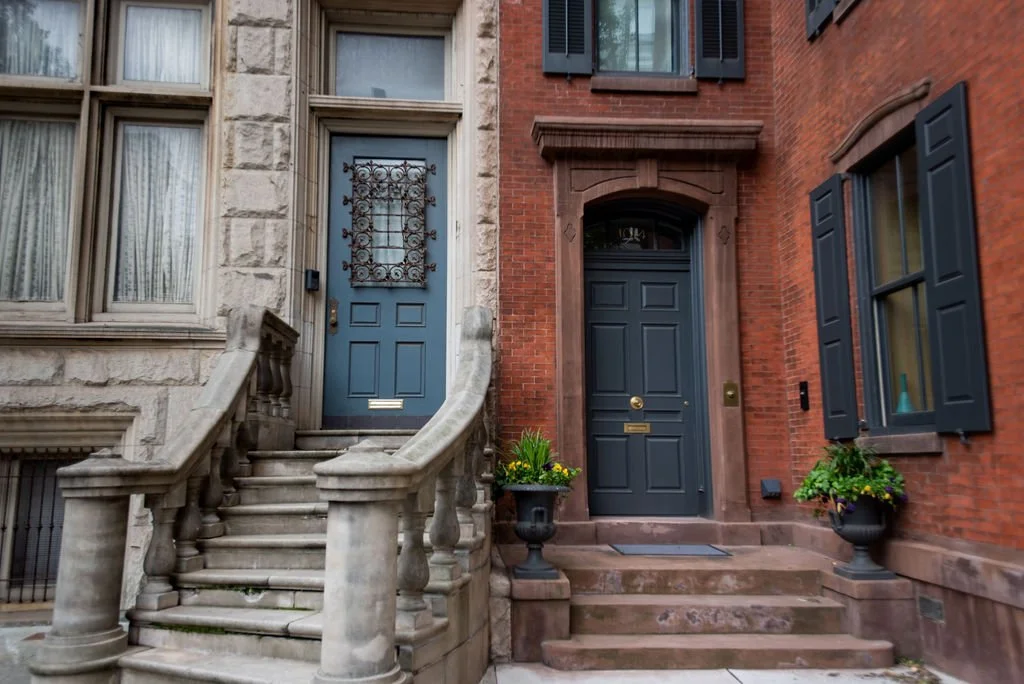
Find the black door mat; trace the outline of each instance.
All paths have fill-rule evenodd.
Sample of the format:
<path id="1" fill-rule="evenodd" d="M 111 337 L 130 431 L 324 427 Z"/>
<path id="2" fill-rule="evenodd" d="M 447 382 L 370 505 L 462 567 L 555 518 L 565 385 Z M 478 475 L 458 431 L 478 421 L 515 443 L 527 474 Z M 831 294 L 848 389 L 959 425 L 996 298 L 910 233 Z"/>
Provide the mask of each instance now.
<path id="1" fill-rule="evenodd" d="M 708 544 L 611 544 L 611 547 L 623 555 L 638 556 L 692 556 L 725 557 L 732 556 L 728 552 Z"/>

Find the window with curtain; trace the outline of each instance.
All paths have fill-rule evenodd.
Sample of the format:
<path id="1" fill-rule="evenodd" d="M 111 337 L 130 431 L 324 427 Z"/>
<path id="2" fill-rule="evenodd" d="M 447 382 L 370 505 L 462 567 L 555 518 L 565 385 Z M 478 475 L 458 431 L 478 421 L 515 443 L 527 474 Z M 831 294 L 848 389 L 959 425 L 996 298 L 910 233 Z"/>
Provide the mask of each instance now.
<path id="1" fill-rule="evenodd" d="M 196 251 L 201 201 L 203 132 L 200 126 L 164 125 L 136 123 L 122 123 L 120 129 L 120 149 L 116 226 L 116 238 L 114 242 L 112 299 L 114 303 L 148 302 L 170 304 L 186 304 L 194 302 Z"/>
<path id="2" fill-rule="evenodd" d="M 389 35 L 338 31 L 336 35 L 335 94 L 340 96 L 424 100 L 445 100 L 445 39 L 439 36 Z"/>
<path id="3" fill-rule="evenodd" d="M 78 0 L 3 0 L 0 4 L 0 73 L 11 75 L 76 79 L 80 74 L 80 56 L 81 6 Z"/>
<path id="4" fill-rule="evenodd" d="M 688 3 L 677 0 L 597 0 L 597 32 L 598 70 L 604 72 L 667 74 L 685 73 L 689 71 L 687 40 L 688 35 L 686 15 Z"/>
<path id="5" fill-rule="evenodd" d="M 75 145 L 75 123 L 62 121 L 0 119 L 0 249 L 0 301 L 49 302 L 62 300 L 64 296 Z"/>
<path id="6" fill-rule="evenodd" d="M 930 420 L 932 385 L 923 250 L 919 208 L 917 146 L 911 146 L 891 156 L 864 176 L 864 214 L 870 248 L 870 287 L 872 304 L 871 321 L 874 327 L 875 349 L 879 378 L 877 384 L 882 415 L 887 424 L 907 424 Z"/>
<path id="7" fill-rule="evenodd" d="M 165 7 L 143 4 L 127 4 L 124 8 L 122 71 L 122 79 L 126 81 L 137 81 L 201 85 L 204 65 L 204 12 L 202 8 Z"/>

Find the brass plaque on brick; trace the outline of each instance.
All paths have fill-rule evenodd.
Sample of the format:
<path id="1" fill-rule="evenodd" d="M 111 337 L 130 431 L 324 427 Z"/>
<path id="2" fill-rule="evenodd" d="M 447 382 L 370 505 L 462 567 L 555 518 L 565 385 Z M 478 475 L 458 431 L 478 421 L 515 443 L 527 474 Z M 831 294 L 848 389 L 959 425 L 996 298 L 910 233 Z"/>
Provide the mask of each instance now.
<path id="1" fill-rule="evenodd" d="M 630 423 L 624 423 L 623 432 L 626 434 L 649 434 L 651 431 L 651 427 L 649 422 L 636 422 Z"/>
<path id="2" fill-rule="evenodd" d="M 404 399 L 368 399 L 368 410 L 404 410 Z"/>

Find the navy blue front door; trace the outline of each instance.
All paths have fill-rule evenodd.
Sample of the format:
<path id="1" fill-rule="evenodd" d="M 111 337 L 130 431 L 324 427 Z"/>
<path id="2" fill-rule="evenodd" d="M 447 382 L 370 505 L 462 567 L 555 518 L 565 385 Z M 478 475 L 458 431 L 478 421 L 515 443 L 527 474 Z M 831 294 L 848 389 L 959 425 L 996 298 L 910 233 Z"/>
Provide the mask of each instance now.
<path id="1" fill-rule="evenodd" d="M 697 432 L 695 405 L 697 401 L 690 268 L 680 260 L 619 253 L 613 256 L 587 257 L 585 271 L 589 504 L 593 515 L 698 515 L 701 511 L 700 488 L 701 451 Z"/>
<path id="2" fill-rule="evenodd" d="M 325 428 L 405 428 L 422 426 L 440 406 L 445 396 L 446 306 L 446 141 L 442 139 L 336 136 L 331 141 L 326 331 L 323 424 Z"/>

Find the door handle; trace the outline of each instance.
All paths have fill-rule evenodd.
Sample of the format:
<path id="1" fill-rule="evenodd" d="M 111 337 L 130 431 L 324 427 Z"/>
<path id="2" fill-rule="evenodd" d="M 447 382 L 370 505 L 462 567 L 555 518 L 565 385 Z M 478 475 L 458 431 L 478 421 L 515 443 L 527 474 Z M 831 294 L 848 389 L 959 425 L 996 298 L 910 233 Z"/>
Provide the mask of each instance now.
<path id="1" fill-rule="evenodd" d="M 338 325 L 338 310 L 339 302 L 334 298 L 330 298 L 328 304 L 328 320 L 329 332 L 332 336 L 337 333 Z"/>
<path id="2" fill-rule="evenodd" d="M 630 404 L 631 408 L 635 410 L 641 410 L 644 406 L 644 401 L 642 397 L 638 396 L 633 396 L 630 400 Z"/>

